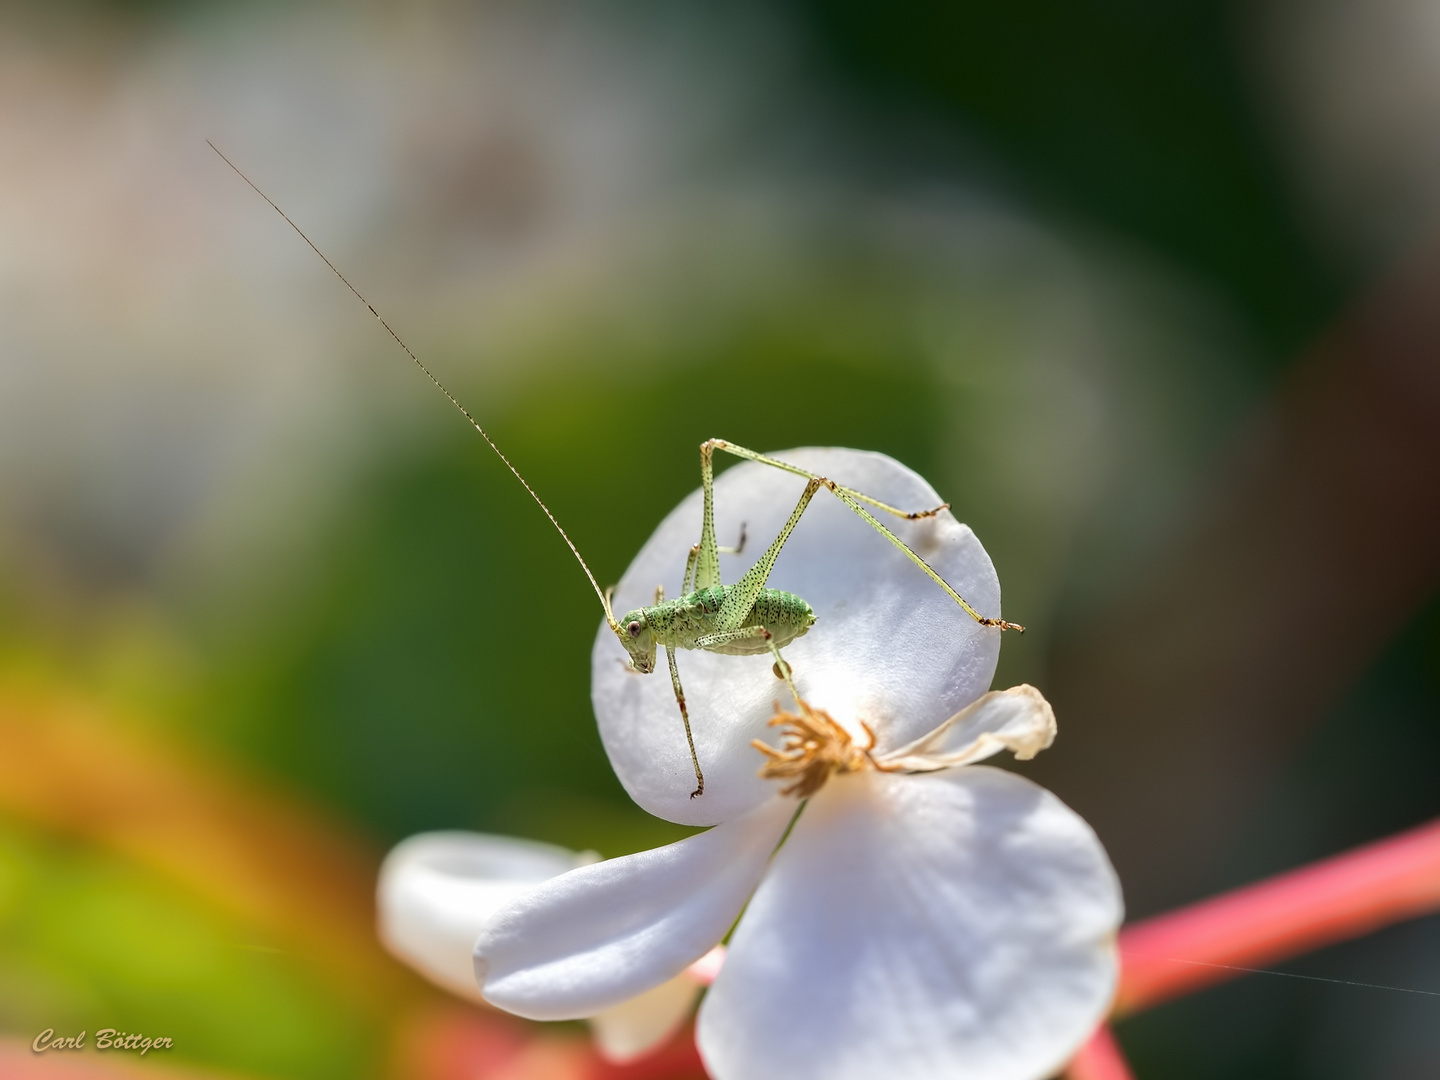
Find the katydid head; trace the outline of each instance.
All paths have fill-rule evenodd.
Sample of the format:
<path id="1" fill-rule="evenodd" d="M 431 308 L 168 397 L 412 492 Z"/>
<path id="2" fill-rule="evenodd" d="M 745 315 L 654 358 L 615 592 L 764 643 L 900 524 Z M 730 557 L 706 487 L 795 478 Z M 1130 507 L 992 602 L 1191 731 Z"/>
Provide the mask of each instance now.
<path id="1" fill-rule="evenodd" d="M 655 667 L 657 647 L 645 609 L 635 609 L 625 614 L 618 622 L 616 633 L 629 655 L 631 668 L 640 673 L 651 673 Z"/>

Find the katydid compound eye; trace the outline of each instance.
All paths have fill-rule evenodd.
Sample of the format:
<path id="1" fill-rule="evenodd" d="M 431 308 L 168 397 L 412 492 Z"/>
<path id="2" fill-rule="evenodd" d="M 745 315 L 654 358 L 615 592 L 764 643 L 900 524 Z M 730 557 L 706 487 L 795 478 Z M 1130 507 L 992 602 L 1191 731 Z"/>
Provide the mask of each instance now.
<path id="1" fill-rule="evenodd" d="M 631 637 L 636 637 L 640 633 L 641 625 L 639 621 L 633 621 L 628 624 L 627 629 Z"/>

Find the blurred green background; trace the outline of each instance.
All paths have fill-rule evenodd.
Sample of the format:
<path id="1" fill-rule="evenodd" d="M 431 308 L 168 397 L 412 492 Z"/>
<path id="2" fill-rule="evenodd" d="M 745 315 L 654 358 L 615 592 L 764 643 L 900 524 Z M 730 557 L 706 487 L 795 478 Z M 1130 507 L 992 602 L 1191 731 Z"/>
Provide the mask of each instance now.
<path id="1" fill-rule="evenodd" d="M 1087 815 L 1113 854 L 1138 917 L 1394 832 L 1440 811 L 1440 327 L 1429 313 L 1440 69 L 1415 6 L 1387 3 L 894 3 L 653 4 L 90 2 L 8 5 L 0 16 L 0 1026 L 20 1046 L 40 1030 L 114 1027 L 176 1037 L 172 1067 L 278 1078 L 495 1076 L 477 1045 L 523 1076 L 531 1039 L 578 1077 L 593 1067 L 577 1031 L 545 1036 L 447 1003 L 381 954 L 369 934 L 372 869 L 387 846 L 418 830 L 471 827 L 622 855 L 684 834 L 633 807 L 608 770 L 588 702 L 588 657 L 599 614 L 582 574 L 523 491 L 304 246 L 203 144 L 211 137 L 305 228 L 491 431 L 569 530 L 603 582 L 614 581 L 659 519 L 697 483 L 697 444 L 713 435 L 762 449 L 833 443 L 886 451 L 925 475 L 987 544 L 1025 638 L 1007 639 L 997 683 L 1036 682 L 1056 704 L 1063 737 L 1029 772 Z M 1127 1021 L 1118 1030 L 1141 1077 L 1431 1077 L 1440 1069 L 1440 1030 L 1424 997 L 1254 976 Z M 1439 990 L 1440 928 L 1432 918 L 1309 957 L 1292 970 L 1329 978 Z"/>

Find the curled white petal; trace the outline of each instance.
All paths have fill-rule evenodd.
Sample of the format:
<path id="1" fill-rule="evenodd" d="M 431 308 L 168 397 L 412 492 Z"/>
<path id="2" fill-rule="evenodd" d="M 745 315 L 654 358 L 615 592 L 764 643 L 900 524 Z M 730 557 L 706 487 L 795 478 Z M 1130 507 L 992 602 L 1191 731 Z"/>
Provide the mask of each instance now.
<path id="1" fill-rule="evenodd" d="M 553 845 L 500 836 L 454 831 L 422 834 L 408 838 L 391 851 L 382 865 L 376 893 L 379 937 L 392 953 L 434 982 L 459 995 L 478 1001 L 481 994 L 474 978 L 472 956 L 474 942 L 485 922 L 528 888 L 577 867 L 585 858 Z"/>
<path id="2" fill-rule="evenodd" d="M 914 772 L 924 772 L 976 763 L 1008 749 L 1020 760 L 1028 760 L 1053 743 L 1057 730 L 1054 714 L 1048 702 L 1035 687 L 1024 684 L 1004 691 L 992 691 L 951 717 L 934 730 L 908 745 L 877 757 L 878 762 L 887 769 Z"/>
<path id="3" fill-rule="evenodd" d="M 875 730 L 881 750 L 907 744 L 986 692 L 993 674 L 1000 644 L 999 630 L 980 626 L 902 553 L 826 491 L 818 493 L 775 564 L 768 584 L 803 596 L 817 614 L 815 627 L 784 650 L 802 694 L 859 737 L 862 718 Z M 641 806 L 658 817 L 689 824 L 714 824 L 744 812 L 774 794 L 759 777 L 751 739 L 777 737 L 767 723 L 784 692 L 768 656 L 741 657 L 682 650 L 677 659 L 706 786 L 705 795 L 691 800 L 694 778 L 680 718 L 663 660 L 654 674 L 639 675 L 624 670 L 624 651 L 603 626 L 592 653 L 592 695 L 605 748 L 624 787 Z M 777 534 L 804 489 L 804 479 L 757 463 L 741 463 L 719 476 L 715 484 L 716 529 L 720 544 L 733 544 L 744 526 L 749 541 L 742 555 L 721 555 L 722 579 L 734 584 Z M 970 529 L 946 511 L 933 518 L 910 522 L 877 514 L 984 616 L 1000 615 L 1000 586 L 990 559 Z M 775 456 L 910 511 L 934 508 L 941 498 L 919 475 L 884 455 L 836 448 L 779 451 Z M 687 554 L 701 534 L 701 496 L 697 490 L 666 518 L 627 570 L 615 596 L 616 613 L 652 603 L 657 584 L 670 596 L 679 595 Z"/>
<path id="4" fill-rule="evenodd" d="M 554 1020 L 589 1017 L 641 994 L 676 976 L 711 949 L 728 930 L 760 878 L 793 813 L 793 802 L 773 798 L 744 816 L 668 846 L 582 867 L 528 890 L 486 924 L 475 943 L 474 970 L 486 1001 L 530 1019 Z"/>
<path id="5" fill-rule="evenodd" d="M 869 772 L 837 776 L 811 800 L 753 898 L 730 942 L 726 960 L 699 1012 L 698 1039 L 707 1067 L 716 1080 L 787 1080 L 799 1076 L 860 1080 L 881 1076 L 915 1080 L 1041 1080 L 1058 1070 L 1108 1010 L 1118 972 L 1113 936 L 1123 913 L 1118 883 L 1100 844 L 1086 824 L 1052 795 L 1019 776 L 983 766 L 913 776 Z"/>

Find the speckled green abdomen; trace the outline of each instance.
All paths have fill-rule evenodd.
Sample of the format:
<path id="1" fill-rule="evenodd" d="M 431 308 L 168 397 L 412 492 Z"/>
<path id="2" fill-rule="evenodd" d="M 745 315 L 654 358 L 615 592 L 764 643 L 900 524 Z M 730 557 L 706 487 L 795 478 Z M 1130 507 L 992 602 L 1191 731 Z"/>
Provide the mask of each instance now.
<path id="1" fill-rule="evenodd" d="M 750 615 L 742 625 L 747 626 L 762 626 L 771 631 L 777 647 L 783 647 L 804 634 L 815 621 L 815 615 L 809 604 L 796 594 L 769 588 L 763 590 L 756 599 Z M 762 640 L 743 643 L 748 647 L 718 650 L 738 654 L 768 652 L 768 645 Z"/>
<path id="2" fill-rule="evenodd" d="M 726 596 L 732 586 L 719 586 L 699 590 L 645 610 L 657 643 L 673 648 L 696 649 L 698 640 L 716 632 L 716 619 Z M 756 598 L 743 627 L 763 626 L 771 633 L 775 647 L 781 648 L 804 634 L 816 620 L 809 604 L 800 597 L 787 591 L 765 588 Z M 732 655 L 754 655 L 768 653 L 771 647 L 762 637 L 737 640 L 723 645 L 706 647 L 708 651 Z"/>

